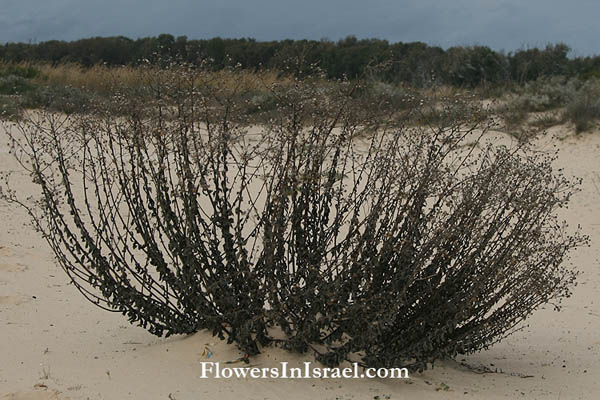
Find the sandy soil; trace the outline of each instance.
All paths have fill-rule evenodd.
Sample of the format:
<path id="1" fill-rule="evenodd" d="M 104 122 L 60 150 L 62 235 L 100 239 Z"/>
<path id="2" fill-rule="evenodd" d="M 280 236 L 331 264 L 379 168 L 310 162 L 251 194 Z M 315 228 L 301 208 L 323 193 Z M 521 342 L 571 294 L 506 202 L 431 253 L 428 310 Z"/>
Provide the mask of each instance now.
<path id="1" fill-rule="evenodd" d="M 573 226 L 579 224 L 591 238 L 591 247 L 573 252 L 572 261 L 582 272 L 573 297 L 566 300 L 562 313 L 541 309 L 530 318 L 528 327 L 487 351 L 453 361 L 439 362 L 434 369 L 421 374 L 413 374 L 409 380 L 343 379 L 278 380 L 274 379 L 201 379 L 200 361 L 231 361 L 241 355 L 235 348 L 203 332 L 190 337 L 156 338 L 140 328 L 129 325 L 121 315 L 104 312 L 90 304 L 69 284 L 66 275 L 54 263 L 49 248 L 31 228 L 23 210 L 0 203 L 0 399 L 155 399 L 176 400 L 205 398 L 234 399 L 491 399 L 501 398 L 552 399 L 591 399 L 600 389 L 600 172 L 600 132 L 569 136 L 565 127 L 556 127 L 549 133 L 567 136 L 560 140 L 547 136 L 539 140 L 539 147 L 547 149 L 557 146 L 561 149 L 557 166 L 564 168 L 567 174 L 584 178 L 583 190 L 575 196 L 571 206 L 561 214 Z M 35 189 L 29 177 L 21 171 L 6 148 L 7 134 L 0 128 L 0 170 L 14 170 L 21 182 L 21 190 L 26 193 Z M 286 361 L 293 365 L 312 360 L 311 355 L 303 359 L 274 348 L 251 360 L 253 366 L 268 367 Z M 497 372 L 480 373 L 482 366 Z M 210 360 L 204 350 L 207 346 L 212 353 Z"/>

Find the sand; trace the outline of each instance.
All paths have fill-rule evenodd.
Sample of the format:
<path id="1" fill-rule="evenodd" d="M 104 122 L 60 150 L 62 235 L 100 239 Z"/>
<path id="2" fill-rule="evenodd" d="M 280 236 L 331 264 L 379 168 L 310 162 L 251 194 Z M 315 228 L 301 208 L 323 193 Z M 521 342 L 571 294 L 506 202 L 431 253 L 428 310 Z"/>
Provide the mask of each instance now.
<path id="1" fill-rule="evenodd" d="M 412 374 L 409 380 L 375 379 L 201 379 L 200 362 L 233 360 L 241 356 L 236 348 L 204 332 L 188 337 L 157 338 L 138 327 L 132 326 L 119 314 L 105 312 L 88 303 L 69 282 L 65 274 L 54 262 L 48 246 L 32 229 L 23 210 L 0 202 L 0 395 L 0 399 L 214 399 L 493 399 L 590 399 L 600 390 L 600 193 L 600 132 L 571 135 L 569 127 L 554 127 L 536 145 L 547 150 L 557 145 L 561 151 L 556 166 L 564 168 L 566 174 L 584 178 L 582 191 L 575 196 L 570 207 L 560 213 L 572 226 L 581 225 L 584 232 L 591 236 L 591 247 L 572 252 L 572 262 L 582 273 L 573 296 L 565 301 L 563 309 L 559 314 L 548 307 L 535 313 L 522 331 L 486 351 L 455 360 L 436 363 L 435 368 L 422 374 Z M 13 170 L 19 180 L 20 190 L 25 193 L 34 191 L 36 187 L 8 153 L 6 132 L 0 127 L 0 171 Z M 284 361 L 292 366 L 313 360 L 311 356 L 296 356 L 277 349 L 265 349 L 262 354 L 251 359 L 252 365 L 262 367 L 275 366 Z M 213 355 L 208 359 L 207 346 Z"/>

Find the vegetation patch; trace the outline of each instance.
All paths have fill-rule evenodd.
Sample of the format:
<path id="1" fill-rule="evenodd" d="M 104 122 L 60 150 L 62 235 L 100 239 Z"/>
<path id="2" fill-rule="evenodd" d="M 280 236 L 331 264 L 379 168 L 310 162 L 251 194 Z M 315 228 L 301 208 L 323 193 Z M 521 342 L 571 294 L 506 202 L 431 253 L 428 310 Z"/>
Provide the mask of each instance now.
<path id="1" fill-rule="evenodd" d="M 576 97 L 572 101 L 568 103 L 564 114 L 564 118 L 574 123 L 577 132 L 585 131 L 591 128 L 600 118 L 600 83 L 597 81 L 589 81 L 584 84 Z"/>

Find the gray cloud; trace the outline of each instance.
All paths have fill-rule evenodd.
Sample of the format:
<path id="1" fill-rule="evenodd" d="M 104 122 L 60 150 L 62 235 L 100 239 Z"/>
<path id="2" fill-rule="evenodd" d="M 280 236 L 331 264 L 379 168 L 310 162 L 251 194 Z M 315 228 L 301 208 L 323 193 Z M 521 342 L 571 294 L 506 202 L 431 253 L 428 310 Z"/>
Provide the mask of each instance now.
<path id="1" fill-rule="evenodd" d="M 168 33 L 196 38 L 225 37 L 253 37 L 260 40 L 340 38 L 353 34 L 360 38 L 380 38 L 392 41 L 421 41 L 444 47 L 475 44 L 488 45 L 494 49 L 511 51 L 522 47 L 543 46 L 548 43 L 565 42 L 573 48 L 575 55 L 600 54 L 597 38 L 600 32 L 596 19 L 600 13 L 600 2 L 593 0 L 574 0 L 570 2 L 554 0 L 452 0 L 413 0 L 409 1 L 375 0 L 370 1 L 326 0 L 285 1 L 265 0 L 244 1 L 240 0 L 201 1 L 185 0 L 106 0 L 102 1 L 70 0 L 0 0 L 0 42 L 20 41 L 71 40 L 87 37 L 123 35 L 134 38 Z"/>

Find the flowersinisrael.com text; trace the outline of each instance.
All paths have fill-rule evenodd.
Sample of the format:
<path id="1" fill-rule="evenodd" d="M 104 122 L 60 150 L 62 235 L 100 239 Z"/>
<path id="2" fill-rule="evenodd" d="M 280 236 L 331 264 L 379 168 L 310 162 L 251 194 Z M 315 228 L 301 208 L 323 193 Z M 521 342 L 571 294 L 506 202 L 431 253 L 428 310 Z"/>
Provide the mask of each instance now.
<path id="1" fill-rule="evenodd" d="M 289 379 L 334 378 L 358 379 L 367 378 L 378 378 L 409 379 L 408 368 L 362 368 L 357 363 L 353 363 L 351 367 L 339 368 L 311 367 L 311 362 L 304 362 L 302 367 L 289 367 L 287 362 L 281 362 L 279 367 L 239 367 L 223 366 L 218 362 L 201 362 L 201 373 L 200 378 L 214 378 L 219 379 L 242 378 L 262 379 L 271 378 Z"/>

